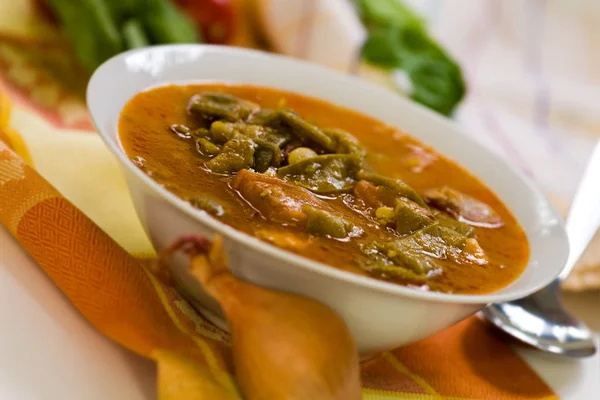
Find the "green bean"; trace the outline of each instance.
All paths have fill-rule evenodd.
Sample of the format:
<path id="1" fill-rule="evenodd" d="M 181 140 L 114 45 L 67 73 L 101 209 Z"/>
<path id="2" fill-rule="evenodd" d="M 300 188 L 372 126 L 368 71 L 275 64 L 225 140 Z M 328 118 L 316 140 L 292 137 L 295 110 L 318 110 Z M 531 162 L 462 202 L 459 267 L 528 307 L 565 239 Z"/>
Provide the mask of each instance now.
<path id="1" fill-rule="evenodd" d="M 401 180 L 387 177 L 374 173 L 367 172 L 363 170 L 358 173 L 357 178 L 359 180 L 365 180 L 374 184 L 386 187 L 392 189 L 400 196 L 413 201 L 423 207 L 427 207 L 424 201 L 414 189 Z"/>
<path id="2" fill-rule="evenodd" d="M 421 207 L 412 201 L 403 199 L 398 201 L 395 209 L 396 225 L 396 231 L 400 234 L 404 235 L 407 234 L 411 234 L 432 224 L 435 222 L 433 217 L 426 208 Z"/>
<path id="3" fill-rule="evenodd" d="M 210 156 L 214 156 L 218 155 L 221 151 L 221 147 L 213 143 L 207 139 L 205 138 L 199 138 L 196 142 L 198 152 L 203 155 Z"/>
<path id="4" fill-rule="evenodd" d="M 231 139 L 235 136 L 237 132 L 236 125 L 234 124 L 221 121 L 216 121 L 211 124 L 210 129 L 210 133 L 213 138 L 218 142 L 223 143 Z"/>
<path id="5" fill-rule="evenodd" d="M 260 148 L 255 151 L 254 156 L 254 168 L 257 172 L 262 173 L 266 171 L 271 165 L 273 161 L 273 153 L 271 149 L 265 148 Z"/>
<path id="6" fill-rule="evenodd" d="M 288 156 L 288 164 L 294 164 L 317 156 L 317 153 L 313 150 L 309 148 L 305 147 L 298 147 L 290 152 Z"/>
<path id="7" fill-rule="evenodd" d="M 472 237 L 475 232 L 475 228 L 469 225 L 459 221 L 455 219 L 443 212 L 435 210 L 434 213 L 437 222 L 443 227 L 454 230 L 454 231 L 467 237 Z"/>
<path id="8" fill-rule="evenodd" d="M 308 232 L 313 234 L 330 236 L 336 238 L 342 238 L 346 237 L 352 228 L 350 224 L 342 218 L 334 215 L 329 212 L 315 208 L 309 205 L 304 205 L 301 210 L 307 215 L 306 228 Z"/>
<path id="9" fill-rule="evenodd" d="M 227 121 L 234 122 L 247 118 L 252 112 L 258 109 L 258 105 L 224 93 L 214 92 L 205 92 L 192 96 L 188 103 L 188 110 L 192 115 L 197 115 L 206 120 L 215 120 L 223 119 Z"/>
<path id="10" fill-rule="evenodd" d="M 459 249 L 463 249 L 462 248 L 466 242 L 467 236 L 461 234 L 451 229 L 444 227 L 437 223 L 426 227 L 417 233 L 416 235 L 421 235 L 425 234 L 442 239 L 445 245 Z M 433 252 L 435 249 L 431 247 L 424 246 L 424 248 Z M 433 244 L 430 245 L 434 246 Z"/>
<path id="11" fill-rule="evenodd" d="M 236 135 L 235 137 L 224 144 L 220 153 L 210 160 L 205 163 L 206 167 L 211 171 L 217 173 L 233 173 L 245 168 L 253 167 L 254 159 L 255 145 L 252 140 L 242 135 Z"/>
<path id="12" fill-rule="evenodd" d="M 334 140 L 336 149 L 335 152 L 345 154 L 355 154 L 361 157 L 366 157 L 366 150 L 354 136 L 344 130 L 332 128 L 324 128 L 323 132 L 328 135 Z"/>
<path id="13" fill-rule="evenodd" d="M 289 127 L 294 134 L 306 143 L 313 143 L 327 151 L 331 152 L 335 152 L 335 141 L 317 127 L 309 123 L 303 119 L 294 112 L 290 110 L 280 110 L 279 115 L 281 122 L 288 127 Z"/>
<path id="14" fill-rule="evenodd" d="M 331 193 L 337 193 L 351 190 L 355 182 L 354 176 L 355 176 L 360 167 L 360 158 L 354 155 L 342 154 L 328 154 L 314 157 L 283 167 L 279 168 L 278 173 L 279 177 L 292 182 L 316 193 L 324 194 Z"/>
<path id="15" fill-rule="evenodd" d="M 436 267 L 429 259 L 417 249 L 407 246 L 405 241 L 394 241 L 382 243 L 375 241 L 362 248 L 363 253 L 373 259 L 375 265 L 386 265 L 400 269 L 407 269 L 418 275 L 424 275 L 430 270 Z"/>

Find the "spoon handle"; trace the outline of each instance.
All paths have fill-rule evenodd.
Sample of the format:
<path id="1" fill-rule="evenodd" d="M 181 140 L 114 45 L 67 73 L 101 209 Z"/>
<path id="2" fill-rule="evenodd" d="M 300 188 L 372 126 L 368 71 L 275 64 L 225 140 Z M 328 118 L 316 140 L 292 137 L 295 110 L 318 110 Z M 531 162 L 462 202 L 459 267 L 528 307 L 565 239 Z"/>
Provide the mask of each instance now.
<path id="1" fill-rule="evenodd" d="M 598 230 L 600 223 L 600 139 L 596 144 L 572 202 L 566 222 L 566 229 L 569 240 L 570 248 L 569 256 L 566 264 L 558 279 L 563 280 L 568 276 L 575 264 L 579 259 Z"/>

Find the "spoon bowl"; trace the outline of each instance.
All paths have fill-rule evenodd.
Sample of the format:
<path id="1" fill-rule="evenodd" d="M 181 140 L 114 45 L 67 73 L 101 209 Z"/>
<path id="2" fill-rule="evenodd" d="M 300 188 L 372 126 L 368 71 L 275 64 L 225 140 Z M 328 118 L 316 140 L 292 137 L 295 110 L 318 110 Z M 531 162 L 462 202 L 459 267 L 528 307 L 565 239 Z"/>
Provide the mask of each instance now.
<path id="1" fill-rule="evenodd" d="M 565 310 L 560 298 L 560 287 L 558 280 L 533 295 L 514 301 L 497 304 L 490 306 L 483 311 L 484 316 L 496 326 L 525 343 L 544 351 L 564 356 L 576 358 L 593 356 L 596 351 L 593 335 L 587 327 Z"/>

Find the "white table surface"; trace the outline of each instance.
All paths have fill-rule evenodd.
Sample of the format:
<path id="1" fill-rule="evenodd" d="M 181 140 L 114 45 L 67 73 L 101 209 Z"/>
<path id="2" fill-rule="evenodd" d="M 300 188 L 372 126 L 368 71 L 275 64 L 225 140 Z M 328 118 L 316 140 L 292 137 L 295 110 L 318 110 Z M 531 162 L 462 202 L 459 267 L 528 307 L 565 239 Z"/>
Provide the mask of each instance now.
<path id="1" fill-rule="evenodd" d="M 62 400 L 67 399 L 90 400 L 147 400 L 156 398 L 155 383 L 156 369 L 153 363 L 136 355 L 106 339 L 84 320 L 78 312 L 6 230 L 0 227 L 0 400 Z M 600 354 L 586 360 L 568 361 L 529 350 L 518 350 L 522 356 L 559 395 L 561 399 L 583 400 L 600 398 Z M 569 296 L 568 303 L 593 326 L 600 331 L 600 295 L 590 294 L 583 297 Z"/>

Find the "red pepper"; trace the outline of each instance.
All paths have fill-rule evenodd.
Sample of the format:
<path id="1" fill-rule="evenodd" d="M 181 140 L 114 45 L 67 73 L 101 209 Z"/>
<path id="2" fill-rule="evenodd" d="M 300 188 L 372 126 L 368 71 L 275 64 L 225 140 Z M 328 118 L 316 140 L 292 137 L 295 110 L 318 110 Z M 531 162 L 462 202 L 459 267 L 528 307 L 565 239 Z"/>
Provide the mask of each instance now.
<path id="1" fill-rule="evenodd" d="M 204 39 L 207 43 L 220 44 L 226 44 L 232 39 L 235 32 L 236 14 L 236 10 L 234 5 L 231 0 L 175 0 L 175 3 L 197 23 Z"/>

